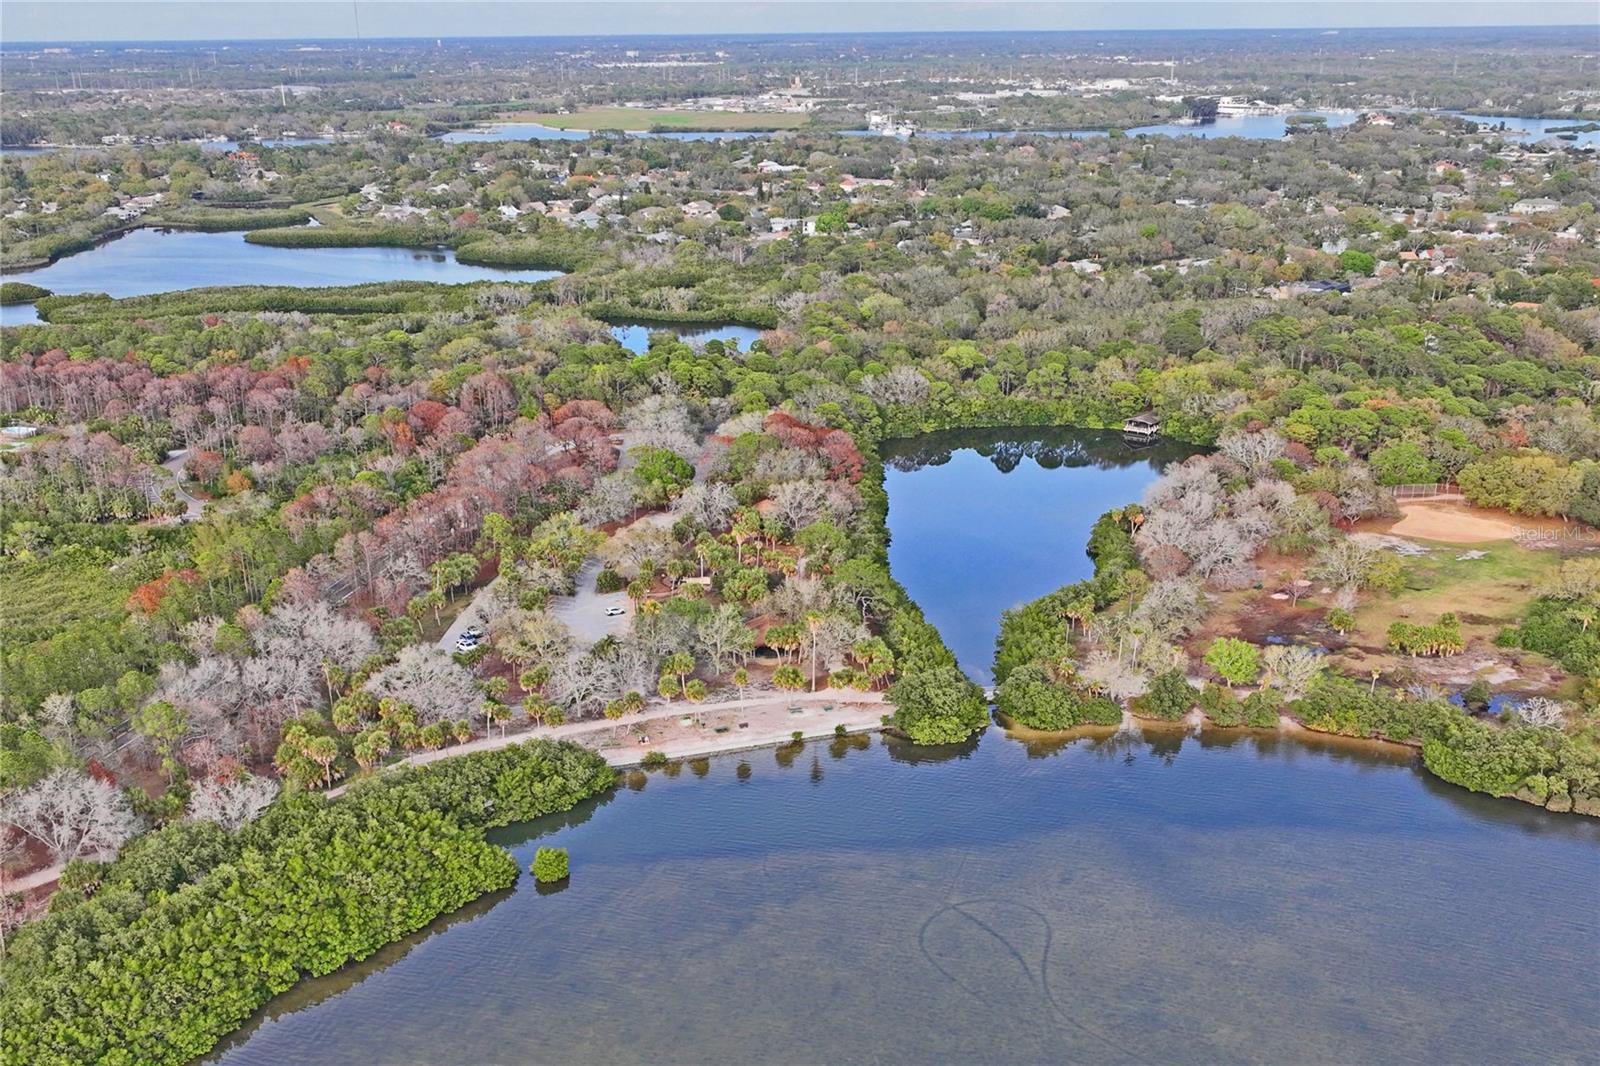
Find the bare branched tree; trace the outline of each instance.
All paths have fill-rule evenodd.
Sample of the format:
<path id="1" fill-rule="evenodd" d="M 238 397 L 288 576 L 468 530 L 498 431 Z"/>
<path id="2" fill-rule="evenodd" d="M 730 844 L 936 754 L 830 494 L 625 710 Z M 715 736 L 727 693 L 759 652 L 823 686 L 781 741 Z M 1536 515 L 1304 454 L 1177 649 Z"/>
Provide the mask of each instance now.
<path id="1" fill-rule="evenodd" d="M 271 803 L 278 793 L 279 785 L 269 778 L 245 775 L 228 780 L 210 779 L 195 786 L 189 799 L 188 814 L 191 819 L 213 822 L 231 831 L 255 820 Z"/>
<path id="2" fill-rule="evenodd" d="M 471 674 L 448 656 L 430 647 L 414 645 L 402 649 L 394 663 L 380 671 L 367 682 L 367 689 L 381 698 L 388 697 L 413 706 L 420 722 L 451 721 L 470 717 L 477 712 L 482 697 Z"/>
<path id="3" fill-rule="evenodd" d="M 1523 723 L 1534 728 L 1559 729 L 1564 725 L 1566 717 L 1566 706 L 1559 701 L 1543 697 L 1533 697 L 1517 704 L 1513 709 L 1516 718 Z"/>
<path id="4" fill-rule="evenodd" d="M 112 784 L 74 769 L 60 769 L 7 800 L 0 818 L 44 846 L 56 862 L 65 862 L 92 853 L 112 853 L 141 829 L 141 823 L 124 794 Z"/>
<path id="5" fill-rule="evenodd" d="M 1265 670 L 1265 684 L 1281 691 L 1287 699 L 1294 700 L 1302 697 L 1325 666 L 1324 658 L 1313 649 L 1297 645 L 1274 645 L 1267 648 L 1262 656 Z"/>
<path id="6" fill-rule="evenodd" d="M 719 530 L 727 527 L 730 516 L 737 506 L 737 500 L 731 487 L 722 482 L 704 482 L 690 485 L 674 502 L 672 509 L 674 514 L 690 518 L 709 530 Z"/>

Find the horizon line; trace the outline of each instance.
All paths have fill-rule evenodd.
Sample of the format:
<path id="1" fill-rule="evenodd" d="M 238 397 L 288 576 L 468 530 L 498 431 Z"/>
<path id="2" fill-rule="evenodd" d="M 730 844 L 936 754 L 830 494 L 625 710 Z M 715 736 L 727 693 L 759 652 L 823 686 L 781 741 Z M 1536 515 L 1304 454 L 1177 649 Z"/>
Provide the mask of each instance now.
<path id="1" fill-rule="evenodd" d="M 427 34 L 392 36 L 247 37 L 79 39 L 63 38 L 0 40 L 0 52 L 14 47 L 74 45 L 118 46 L 140 44 L 214 44 L 359 43 L 430 41 L 482 41 L 626 39 L 652 40 L 853 37 L 978 37 L 1010 34 L 1049 35 L 1268 33 L 1331 35 L 1372 32 L 1391 33 L 1421 30 L 1452 32 L 1589 30 L 1600 36 L 1600 24 L 1580 23 L 1559 24 L 1525 23 L 1458 25 L 1420 24 L 1401 26 L 1260 26 L 1076 28 L 1045 29 L 1035 28 L 892 30 L 851 31 L 845 30 L 750 32 L 639 33 L 598 31 L 575 34 Z"/>

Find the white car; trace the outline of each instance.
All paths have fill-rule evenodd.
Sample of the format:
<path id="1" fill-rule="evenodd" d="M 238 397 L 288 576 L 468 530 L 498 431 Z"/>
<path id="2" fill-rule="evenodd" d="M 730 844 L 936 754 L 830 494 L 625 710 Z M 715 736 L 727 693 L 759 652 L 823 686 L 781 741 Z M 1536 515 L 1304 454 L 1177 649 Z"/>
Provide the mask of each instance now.
<path id="1" fill-rule="evenodd" d="M 466 653 L 473 651 L 478 647 L 480 641 L 479 638 L 470 634 L 463 634 L 456 642 L 455 647 L 457 652 Z"/>
<path id="2" fill-rule="evenodd" d="M 621 607 L 614 606 L 605 609 L 605 617 L 618 617 L 626 614 L 626 610 Z"/>

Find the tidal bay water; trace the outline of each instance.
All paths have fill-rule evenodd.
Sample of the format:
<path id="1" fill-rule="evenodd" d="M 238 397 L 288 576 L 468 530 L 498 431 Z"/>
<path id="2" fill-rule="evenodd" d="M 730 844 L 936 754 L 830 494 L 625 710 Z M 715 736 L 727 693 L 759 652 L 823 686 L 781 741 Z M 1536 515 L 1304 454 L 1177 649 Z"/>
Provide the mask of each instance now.
<path id="1" fill-rule="evenodd" d="M 543 893 L 528 878 L 368 961 L 289 992 L 210 1060 L 232 1066 L 508 1063 L 902 1062 L 1283 1063 L 1584 1062 L 1600 1044 L 1599 824 L 1465 793 L 1414 771 L 1409 756 L 1360 744 L 1222 732 L 1025 744 L 991 729 L 977 743 L 932 754 L 876 737 L 717 757 L 562 815 L 497 834 L 525 868 L 539 844 L 570 848 L 573 876 L 565 890 Z"/>

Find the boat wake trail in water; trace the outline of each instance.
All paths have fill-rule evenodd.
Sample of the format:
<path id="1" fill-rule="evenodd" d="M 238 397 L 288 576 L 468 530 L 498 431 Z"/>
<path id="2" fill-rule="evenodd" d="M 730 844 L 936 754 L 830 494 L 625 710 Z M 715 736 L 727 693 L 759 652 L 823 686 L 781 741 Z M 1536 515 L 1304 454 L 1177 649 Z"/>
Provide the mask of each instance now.
<path id="1" fill-rule="evenodd" d="M 939 973 L 973 997 L 991 1007 L 1015 1007 L 1019 991 L 1016 969 L 1036 993 L 1046 1014 L 1058 1025 L 1071 1028 L 1135 1063 L 1148 1061 L 1111 1037 L 1073 1018 L 1055 995 L 1050 983 L 1050 960 L 1055 937 L 1051 921 L 1037 908 L 1012 900 L 978 898 L 946 904 L 927 918 L 918 932 L 919 947 L 925 960 Z M 935 945 L 942 941 L 953 949 L 946 954 L 937 950 Z M 957 941 L 964 941 L 965 950 L 955 950 Z M 980 946 L 971 945 L 975 937 Z"/>

